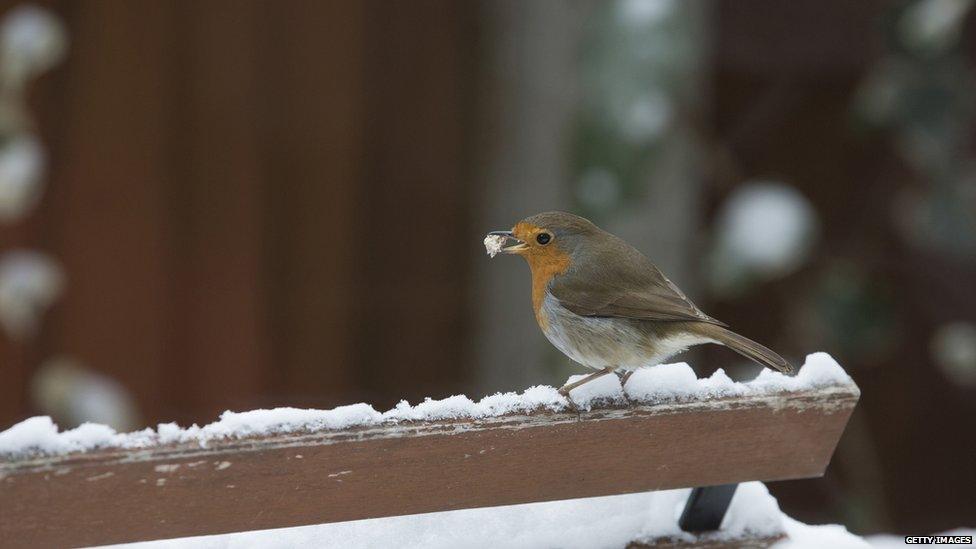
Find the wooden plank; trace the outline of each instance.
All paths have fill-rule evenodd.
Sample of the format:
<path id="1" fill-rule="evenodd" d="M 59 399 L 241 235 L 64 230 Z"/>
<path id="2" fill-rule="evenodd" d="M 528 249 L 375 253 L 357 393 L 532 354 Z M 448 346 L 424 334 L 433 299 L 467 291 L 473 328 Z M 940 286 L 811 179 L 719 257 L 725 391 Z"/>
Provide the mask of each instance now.
<path id="1" fill-rule="evenodd" d="M 238 440 L 213 441 L 205 447 L 189 444 L 138 450 L 118 450 L 0 463 L 0 547 L 86 545 L 251 530 L 409 514 L 748 481 L 804 478 L 822 475 L 860 393 L 850 384 L 791 394 L 597 410 L 582 414 L 540 413 L 488 419 L 404 424 Z"/>

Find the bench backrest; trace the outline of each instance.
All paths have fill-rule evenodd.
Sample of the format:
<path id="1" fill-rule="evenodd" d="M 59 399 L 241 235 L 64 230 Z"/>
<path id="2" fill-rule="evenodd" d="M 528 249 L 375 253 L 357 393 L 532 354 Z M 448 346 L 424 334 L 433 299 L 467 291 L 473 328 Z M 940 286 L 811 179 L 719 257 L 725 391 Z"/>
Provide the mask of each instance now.
<path id="1" fill-rule="evenodd" d="M 0 462 L 0 546 L 74 546 L 232 532 L 388 516 L 761 480 L 791 479 L 822 476 L 859 395 L 855 386 L 841 385 L 795 393 L 589 411 L 581 415 L 543 412 L 486 419 L 412 423 L 293 435 L 166 446 L 137 450 L 105 450 L 64 456 Z"/>

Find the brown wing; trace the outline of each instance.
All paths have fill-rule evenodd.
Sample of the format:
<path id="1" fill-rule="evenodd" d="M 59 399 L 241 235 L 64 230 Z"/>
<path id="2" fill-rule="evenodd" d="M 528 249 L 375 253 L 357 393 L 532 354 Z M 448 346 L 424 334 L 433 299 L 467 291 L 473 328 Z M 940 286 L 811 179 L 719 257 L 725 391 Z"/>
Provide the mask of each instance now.
<path id="1" fill-rule="evenodd" d="M 602 253 L 582 257 L 574 262 L 574 267 L 564 274 L 553 279 L 549 287 L 550 293 L 565 307 L 580 316 L 611 317 L 664 321 L 698 321 L 724 326 L 725 324 L 703 313 L 658 269 L 643 255 L 616 237 L 601 247 Z"/>

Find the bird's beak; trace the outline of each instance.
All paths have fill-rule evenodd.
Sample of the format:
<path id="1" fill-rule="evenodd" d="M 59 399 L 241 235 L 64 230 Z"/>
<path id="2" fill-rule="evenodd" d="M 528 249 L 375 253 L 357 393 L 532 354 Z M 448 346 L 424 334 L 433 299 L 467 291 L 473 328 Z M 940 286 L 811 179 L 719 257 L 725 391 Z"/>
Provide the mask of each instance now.
<path id="1" fill-rule="evenodd" d="M 515 244 L 504 247 L 501 249 L 501 253 L 516 254 L 527 248 L 524 242 L 515 237 L 511 231 L 490 231 L 489 235 L 505 237 L 506 238 L 515 241 Z"/>

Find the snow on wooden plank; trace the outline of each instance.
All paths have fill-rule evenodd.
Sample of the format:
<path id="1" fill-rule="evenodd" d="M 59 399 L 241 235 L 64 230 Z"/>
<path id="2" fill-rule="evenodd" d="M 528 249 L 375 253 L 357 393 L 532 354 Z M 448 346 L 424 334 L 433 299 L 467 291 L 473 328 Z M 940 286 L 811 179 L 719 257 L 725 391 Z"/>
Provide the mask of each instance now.
<path id="1" fill-rule="evenodd" d="M 368 424 L 336 430 L 299 432 L 154 445 L 147 448 L 101 449 L 57 455 L 22 457 L 0 463 L 0 547 L 89 545 L 282 527 L 458 509 L 555 500 L 748 481 L 804 478 L 822 475 L 859 396 L 857 386 L 848 382 L 782 393 L 761 393 L 626 406 L 597 407 L 581 414 L 551 409 L 486 417 Z"/>

